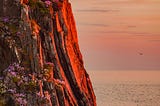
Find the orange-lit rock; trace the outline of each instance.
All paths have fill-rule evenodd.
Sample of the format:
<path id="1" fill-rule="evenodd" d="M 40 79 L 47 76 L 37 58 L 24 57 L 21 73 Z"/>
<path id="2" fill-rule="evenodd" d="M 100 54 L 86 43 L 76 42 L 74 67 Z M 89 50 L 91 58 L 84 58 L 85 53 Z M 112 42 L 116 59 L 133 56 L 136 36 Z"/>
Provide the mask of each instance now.
<path id="1" fill-rule="evenodd" d="M 27 4 L 28 2 L 28 0 L 22 0 L 22 3 Z"/>
<path id="2" fill-rule="evenodd" d="M 42 89 L 43 85 L 43 84 L 41 80 L 38 81 L 38 82 L 40 90 L 38 93 L 40 93 L 40 96 L 43 97 L 43 87 Z"/>
<path id="3" fill-rule="evenodd" d="M 5 87 L 8 84 L 13 86 L 8 86 L 5 91 L 9 89 L 14 90 L 23 94 L 24 95 L 24 105 L 33 106 L 38 105 L 42 103 L 51 106 L 96 106 L 96 99 L 93 90 L 91 82 L 89 76 L 84 68 L 82 56 L 79 49 L 76 27 L 74 19 L 72 12 L 71 4 L 66 0 L 50 0 L 52 5 L 46 4 L 45 0 L 31 0 L 29 4 L 27 0 L 20 0 L 23 2 L 21 4 L 15 5 L 15 9 L 21 7 L 21 11 L 12 12 L 12 13 L 7 12 L 2 9 L 3 12 L 0 12 L 0 16 L 11 16 L 8 21 L 12 27 L 7 26 L 8 24 L 5 25 L 5 23 L 0 21 L 0 29 L 4 29 L 0 33 L 0 53 L 4 55 L 3 58 L 0 54 L 0 78 L 1 76 L 6 81 L 10 77 L 4 70 L 8 67 L 12 67 L 9 65 L 15 63 L 23 67 L 23 72 L 22 69 L 18 69 L 18 71 L 13 68 L 12 73 L 15 77 L 13 83 L 11 80 L 10 82 L 4 81 L 3 84 Z M 8 0 L 1 0 L 5 1 L 7 8 L 5 9 L 11 8 L 7 5 Z M 5 93 L 2 95 L 7 95 L 7 97 L 14 96 L 14 93 L 9 96 Z M 6 97 L 5 103 L 10 103 Z M 29 91 L 25 90 L 30 87 Z M 15 105 L 19 105 L 18 103 L 14 103 Z M 0 99 L 3 98 L 0 94 Z M 19 81 L 18 85 L 15 84 Z M 16 21 L 12 21 L 13 18 Z M 14 29 L 10 29 L 16 27 Z M 10 71 L 7 72 L 10 73 Z"/>
<path id="4" fill-rule="evenodd" d="M 21 5 L 22 4 L 25 3 L 26 0 L 20 0 Z M 27 2 L 28 2 L 28 1 L 27 0 Z"/>

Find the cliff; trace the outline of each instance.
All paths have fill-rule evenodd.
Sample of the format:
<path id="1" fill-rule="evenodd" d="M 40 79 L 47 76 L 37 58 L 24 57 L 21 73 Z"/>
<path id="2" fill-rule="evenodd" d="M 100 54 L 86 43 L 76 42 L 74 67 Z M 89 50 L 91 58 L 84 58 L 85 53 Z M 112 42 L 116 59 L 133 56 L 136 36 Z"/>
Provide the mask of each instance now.
<path id="1" fill-rule="evenodd" d="M 96 101 L 91 82 L 89 76 L 85 70 L 84 67 L 81 53 L 80 52 L 77 37 L 77 33 L 74 18 L 72 13 L 71 4 L 66 0 L 19 0 L 0 0 L 0 106 L 66 106 L 96 106 Z"/>

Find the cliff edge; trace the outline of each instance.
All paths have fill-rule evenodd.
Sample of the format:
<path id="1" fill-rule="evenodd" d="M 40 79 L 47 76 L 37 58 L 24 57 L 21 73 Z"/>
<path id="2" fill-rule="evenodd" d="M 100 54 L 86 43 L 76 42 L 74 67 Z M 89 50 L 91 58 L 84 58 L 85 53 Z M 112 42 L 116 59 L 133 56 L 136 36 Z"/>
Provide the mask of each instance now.
<path id="1" fill-rule="evenodd" d="M 74 18 L 72 12 L 71 5 L 68 0 L 4 0 L 0 0 L 0 106 L 96 106 L 96 99 L 93 90 L 91 82 L 89 76 L 85 70 L 84 67 L 81 53 L 80 52 L 77 37 L 77 33 Z"/>

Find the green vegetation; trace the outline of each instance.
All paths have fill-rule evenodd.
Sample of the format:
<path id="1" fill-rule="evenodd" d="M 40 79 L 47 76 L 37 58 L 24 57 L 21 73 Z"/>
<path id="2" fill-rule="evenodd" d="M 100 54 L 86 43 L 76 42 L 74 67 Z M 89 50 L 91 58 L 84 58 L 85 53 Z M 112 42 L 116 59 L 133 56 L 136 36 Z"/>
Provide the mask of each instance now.
<path id="1" fill-rule="evenodd" d="M 31 9 L 38 9 L 41 14 L 45 15 L 49 14 L 49 10 L 46 6 L 44 2 L 40 1 L 29 0 L 28 6 L 29 5 Z"/>
<path id="2" fill-rule="evenodd" d="M 0 81 L 0 95 L 6 92 L 6 88 L 5 83 L 4 85 L 2 81 Z"/>
<path id="3" fill-rule="evenodd" d="M 12 19 L 5 17 L 4 18 L 0 18 L 0 35 L 6 35 L 4 34 L 10 35 L 14 35 L 12 36 L 17 35 L 15 34 L 20 31 L 17 30 L 19 30 L 19 26 L 14 23 L 18 21 L 19 23 L 19 20 L 17 19 Z"/>

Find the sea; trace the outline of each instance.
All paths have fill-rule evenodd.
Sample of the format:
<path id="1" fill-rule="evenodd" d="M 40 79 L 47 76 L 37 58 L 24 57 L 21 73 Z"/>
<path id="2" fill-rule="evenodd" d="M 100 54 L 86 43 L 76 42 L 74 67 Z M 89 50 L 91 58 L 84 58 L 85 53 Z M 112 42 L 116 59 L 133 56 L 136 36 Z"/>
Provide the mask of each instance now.
<path id="1" fill-rule="evenodd" d="M 135 71 L 136 70 L 128 71 L 119 71 L 114 70 L 110 71 L 88 71 L 89 74 L 93 85 L 93 87 L 96 97 L 97 102 L 97 106 L 160 106 L 160 71 L 156 70 L 158 71 L 153 70 L 151 71 L 144 71 L 139 70 Z"/>
<path id="2" fill-rule="evenodd" d="M 73 13 L 75 18 L 79 41 L 80 48 L 83 56 L 84 62 L 90 76 L 92 82 L 96 97 L 97 102 L 97 106 L 160 106 L 160 69 L 160 55 L 159 57 L 160 51 L 160 0 L 70 0 L 72 5 Z M 119 69 L 117 70 L 104 70 L 106 69 Z M 128 70 L 118 70 L 120 69 L 130 69 Z M 142 70 L 132 70 L 134 69 L 144 69 Z M 96 69 L 94 70 L 88 70 L 89 69 Z M 151 70 L 156 69 L 158 70 Z"/>

